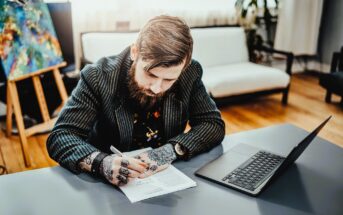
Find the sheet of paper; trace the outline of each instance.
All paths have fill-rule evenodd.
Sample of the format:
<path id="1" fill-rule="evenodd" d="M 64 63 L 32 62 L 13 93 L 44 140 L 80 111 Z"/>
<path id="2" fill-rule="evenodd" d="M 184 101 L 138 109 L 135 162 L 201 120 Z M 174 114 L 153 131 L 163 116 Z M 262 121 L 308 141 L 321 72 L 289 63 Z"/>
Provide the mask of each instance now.
<path id="1" fill-rule="evenodd" d="M 196 187 L 196 182 L 194 181 L 176 168 L 171 165 L 168 168 L 147 178 L 143 179 L 136 179 L 128 184 L 120 187 L 120 188 L 132 203 L 146 199 L 166 194 L 178 191 L 192 187 Z M 125 154 L 129 156 L 133 156 L 138 154 L 144 151 L 149 149 L 148 147 L 147 149 L 139 150 L 131 152 Z"/>

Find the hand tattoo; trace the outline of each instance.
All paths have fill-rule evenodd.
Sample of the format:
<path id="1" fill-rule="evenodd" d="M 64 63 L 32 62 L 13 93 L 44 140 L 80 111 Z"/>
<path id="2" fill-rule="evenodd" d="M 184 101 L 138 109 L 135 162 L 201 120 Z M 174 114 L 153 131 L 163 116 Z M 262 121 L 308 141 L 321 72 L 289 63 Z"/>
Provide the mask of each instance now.
<path id="1" fill-rule="evenodd" d="M 129 176 L 129 170 L 127 168 L 121 167 L 120 166 L 119 173 L 119 174 L 127 177 Z"/>
<path id="2" fill-rule="evenodd" d="M 151 150 L 147 152 L 147 157 L 148 155 L 149 159 L 156 162 L 158 166 L 161 166 L 165 164 L 169 164 L 177 158 L 173 148 L 173 145 L 171 144 L 167 144 L 163 146 L 156 149 Z M 153 171 L 157 169 L 157 166 L 152 165 L 151 167 L 150 165 L 150 171 L 152 167 Z"/>
<path id="3" fill-rule="evenodd" d="M 119 181 L 120 182 L 124 184 L 127 184 L 128 182 L 128 181 L 127 177 L 126 177 L 122 175 L 117 175 L 117 177 L 116 177 Z M 120 185 L 120 184 L 121 183 L 117 184 Z"/>
<path id="4" fill-rule="evenodd" d="M 90 154 L 83 159 L 79 162 L 79 167 L 83 170 L 90 172 L 91 171 L 91 167 L 92 163 L 95 158 L 100 152 L 94 152 Z"/>
<path id="5" fill-rule="evenodd" d="M 116 168 L 114 162 L 115 157 L 118 157 L 115 155 L 110 155 L 112 156 L 107 156 L 102 162 L 100 166 L 100 172 L 107 180 L 113 184 L 115 184 L 118 186 L 120 186 L 128 183 L 128 177 L 130 173 L 130 172 L 127 167 L 129 166 L 129 161 L 125 159 L 122 159 L 121 164 L 121 165 Z M 118 167 L 120 167 L 119 169 L 118 171 Z M 115 174 L 114 172 L 115 169 Z"/>
<path id="6" fill-rule="evenodd" d="M 85 161 L 87 165 L 91 165 L 92 164 L 92 160 L 90 155 L 86 157 L 85 160 Z"/>
<path id="7" fill-rule="evenodd" d="M 140 160 L 143 162 L 145 162 L 145 160 L 141 158 L 141 156 L 140 155 L 137 155 L 133 157 Z"/>
<path id="8" fill-rule="evenodd" d="M 155 171 L 159 168 L 158 167 L 157 165 L 151 165 L 149 168 L 149 170 L 154 172 Z"/>
<path id="9" fill-rule="evenodd" d="M 127 168 L 129 165 L 129 161 L 125 159 L 122 159 L 121 164 L 121 166 Z"/>
<path id="10" fill-rule="evenodd" d="M 108 157 L 104 158 L 100 166 L 100 174 L 102 174 L 107 180 L 111 182 L 113 179 L 113 169 L 112 164 L 113 166 L 113 160 L 115 156 L 113 155 L 109 156 L 106 156 Z"/>
<path id="11" fill-rule="evenodd" d="M 105 157 L 101 163 L 99 168 L 100 174 L 104 176 L 110 183 L 115 184 L 118 186 L 120 186 L 128 183 L 129 179 L 128 178 L 130 174 L 130 172 L 128 168 L 127 168 L 130 164 L 129 160 L 125 159 L 121 160 L 120 166 L 115 167 L 114 160 L 117 156 L 115 155 L 112 155 Z M 87 171 L 90 172 L 91 170 L 91 166 L 95 157 L 101 152 L 95 152 L 85 157 L 79 164 L 79 165 L 82 169 Z M 114 171 L 116 172 L 114 175 Z"/>

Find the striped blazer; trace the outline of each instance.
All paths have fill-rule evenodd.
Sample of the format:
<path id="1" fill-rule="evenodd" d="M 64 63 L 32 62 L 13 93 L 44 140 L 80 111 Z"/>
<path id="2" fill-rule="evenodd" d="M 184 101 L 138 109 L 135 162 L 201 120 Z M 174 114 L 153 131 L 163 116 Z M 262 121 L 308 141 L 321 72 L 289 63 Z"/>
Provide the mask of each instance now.
<path id="1" fill-rule="evenodd" d="M 127 74 L 132 63 L 130 59 L 129 47 L 116 56 L 106 57 L 93 64 L 87 65 L 81 72 L 80 80 L 59 115 L 55 125 L 47 140 L 47 149 L 50 156 L 62 166 L 76 173 L 80 172 L 78 164 L 81 159 L 93 152 L 98 151 L 110 153 L 109 146 L 113 145 L 121 151 L 128 151 L 132 142 L 133 124 L 133 114 L 127 106 L 127 95 L 125 91 Z M 206 91 L 201 79 L 202 75 L 202 69 L 198 61 L 192 60 L 191 64 L 182 72 L 179 78 L 175 83 L 171 92 L 167 94 L 163 101 L 162 116 L 165 138 L 168 143 L 174 144 L 179 143 L 188 150 L 187 160 L 200 153 L 208 150 L 221 143 L 225 134 L 225 126 L 220 113 L 215 104 Z M 184 134 L 187 121 L 191 125 L 191 130 Z"/>

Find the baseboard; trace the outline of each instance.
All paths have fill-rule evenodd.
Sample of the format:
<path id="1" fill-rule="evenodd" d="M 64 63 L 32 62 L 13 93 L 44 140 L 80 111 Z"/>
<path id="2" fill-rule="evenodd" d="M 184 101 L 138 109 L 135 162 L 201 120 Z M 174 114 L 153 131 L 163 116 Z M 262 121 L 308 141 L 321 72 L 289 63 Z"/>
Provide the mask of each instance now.
<path id="1" fill-rule="evenodd" d="M 300 73 L 308 71 L 316 71 L 320 73 L 329 73 L 330 71 L 330 65 L 325 63 L 322 63 L 316 60 L 308 60 L 306 63 L 303 59 L 299 58 L 294 58 L 293 64 L 292 67 L 292 74 Z M 271 67 L 279 69 L 285 72 L 286 64 L 284 59 L 273 59 Z"/>
<path id="2" fill-rule="evenodd" d="M 325 63 L 323 63 L 316 61 L 311 61 L 307 63 L 307 70 L 316 71 L 323 73 L 329 73 L 330 71 L 330 65 Z"/>

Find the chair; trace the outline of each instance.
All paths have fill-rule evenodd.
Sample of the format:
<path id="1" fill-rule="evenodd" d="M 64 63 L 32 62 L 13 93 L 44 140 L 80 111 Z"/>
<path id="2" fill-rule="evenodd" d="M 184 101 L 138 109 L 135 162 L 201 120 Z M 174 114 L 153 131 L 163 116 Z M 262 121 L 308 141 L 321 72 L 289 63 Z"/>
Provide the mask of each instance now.
<path id="1" fill-rule="evenodd" d="M 320 76 L 320 80 L 319 82 L 321 86 L 327 90 L 325 101 L 328 103 L 332 102 L 331 101 L 332 92 L 333 93 L 338 95 L 342 97 L 341 98 L 340 105 L 343 106 L 343 45 L 340 52 L 334 52 L 333 55 L 331 64 L 330 73 L 328 74 L 323 74 Z"/>

